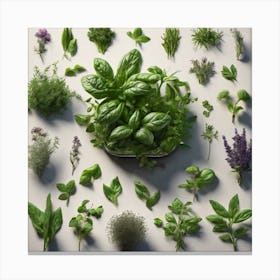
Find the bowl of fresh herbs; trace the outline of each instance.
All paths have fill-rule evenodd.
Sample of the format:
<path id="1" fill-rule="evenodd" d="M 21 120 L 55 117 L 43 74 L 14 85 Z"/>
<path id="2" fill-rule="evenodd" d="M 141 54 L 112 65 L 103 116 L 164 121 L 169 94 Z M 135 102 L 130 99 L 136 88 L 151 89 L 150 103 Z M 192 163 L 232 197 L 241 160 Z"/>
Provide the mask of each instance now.
<path id="1" fill-rule="evenodd" d="M 141 72 L 142 58 L 140 53 L 137 49 L 133 49 L 122 57 L 115 74 L 110 64 L 106 60 L 99 58 L 95 58 L 93 64 L 96 73 L 84 76 L 81 80 L 82 85 L 86 92 L 90 94 L 90 98 L 86 100 L 89 106 L 86 115 L 76 115 L 75 119 L 78 124 L 86 126 L 86 131 L 93 134 L 94 138 L 91 141 L 94 146 L 101 147 L 114 156 L 125 157 L 135 157 L 141 159 L 149 157 L 159 157 L 168 155 L 172 152 L 180 145 L 184 144 L 195 117 L 189 115 L 189 104 L 195 101 L 191 96 L 189 84 L 187 82 L 179 80 L 175 73 L 168 75 L 166 71 L 156 66 L 149 67 L 146 72 Z"/>

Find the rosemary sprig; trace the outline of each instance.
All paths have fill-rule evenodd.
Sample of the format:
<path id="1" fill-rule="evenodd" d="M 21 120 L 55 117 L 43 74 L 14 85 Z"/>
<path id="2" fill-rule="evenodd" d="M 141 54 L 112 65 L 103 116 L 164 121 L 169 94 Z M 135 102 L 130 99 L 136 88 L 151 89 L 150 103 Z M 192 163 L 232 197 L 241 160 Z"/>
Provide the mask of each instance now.
<path id="1" fill-rule="evenodd" d="M 207 50 L 212 47 L 217 47 L 217 49 L 219 45 L 223 36 L 223 32 L 219 32 L 214 30 L 211 28 L 198 28 L 194 30 L 193 31 L 192 38 L 193 44 L 197 47 L 205 47 Z"/>
<path id="2" fill-rule="evenodd" d="M 244 59 L 244 55 L 245 49 L 243 40 L 244 40 L 242 35 L 240 31 L 235 28 L 233 29 L 231 29 L 231 31 L 235 41 L 235 46 L 236 56 L 237 60 L 241 60 Z"/>
<path id="3" fill-rule="evenodd" d="M 168 58 L 174 58 L 175 52 L 176 52 L 179 45 L 179 42 L 181 38 L 179 29 L 177 28 L 167 28 L 166 27 L 165 32 L 162 37 L 163 42 L 162 45 L 165 50 L 167 54 Z"/>

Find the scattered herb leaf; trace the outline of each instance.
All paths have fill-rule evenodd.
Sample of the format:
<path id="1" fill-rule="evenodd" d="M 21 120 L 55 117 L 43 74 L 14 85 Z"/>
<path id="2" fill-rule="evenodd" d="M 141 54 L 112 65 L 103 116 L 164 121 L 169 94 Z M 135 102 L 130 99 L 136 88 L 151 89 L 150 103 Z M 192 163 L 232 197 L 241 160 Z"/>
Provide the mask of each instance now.
<path id="1" fill-rule="evenodd" d="M 70 197 L 71 196 L 75 193 L 76 189 L 75 182 L 74 180 L 70 180 L 66 185 L 62 183 L 57 183 L 56 186 L 57 188 L 61 193 L 58 198 L 58 199 L 62 200 L 66 200 L 66 204 L 68 207 L 69 203 Z"/>
<path id="2" fill-rule="evenodd" d="M 237 71 L 236 67 L 232 64 L 229 68 L 224 65 L 222 70 L 221 72 L 224 78 L 231 81 L 236 81 L 237 75 Z"/>
<path id="3" fill-rule="evenodd" d="M 97 179 L 101 177 L 102 173 L 101 169 L 99 165 L 100 164 L 94 164 L 94 165 L 84 170 L 83 171 L 80 177 L 80 179 L 79 183 L 84 186 L 87 186 L 92 183 L 92 181 Z"/>
<path id="4" fill-rule="evenodd" d="M 132 31 L 134 32 L 128 31 L 127 34 L 128 36 L 134 40 L 135 40 L 136 45 L 138 44 L 140 47 L 141 43 L 145 43 L 151 40 L 150 39 L 148 36 L 144 35 L 142 29 L 140 28 L 136 28 Z"/>
<path id="5" fill-rule="evenodd" d="M 113 204 L 117 206 L 118 204 L 118 197 L 121 193 L 122 191 L 122 187 L 119 181 L 119 178 L 117 177 L 115 177 L 112 181 L 110 185 L 110 186 L 103 184 L 103 191 L 107 199 L 113 203 Z"/>

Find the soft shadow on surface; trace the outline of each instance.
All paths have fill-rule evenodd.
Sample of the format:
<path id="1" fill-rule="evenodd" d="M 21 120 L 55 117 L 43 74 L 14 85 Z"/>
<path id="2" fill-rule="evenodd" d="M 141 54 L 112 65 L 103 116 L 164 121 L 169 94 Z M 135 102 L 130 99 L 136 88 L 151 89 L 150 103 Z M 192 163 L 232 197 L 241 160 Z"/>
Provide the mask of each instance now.
<path id="1" fill-rule="evenodd" d="M 132 176 L 134 175 L 140 177 L 149 182 L 155 186 L 162 191 L 167 191 L 171 187 L 170 182 L 174 176 L 178 173 L 184 171 L 186 167 L 193 164 L 193 162 L 198 161 L 204 159 L 205 155 L 201 141 L 203 141 L 201 137 L 201 128 L 195 122 L 190 132 L 193 137 L 188 141 L 188 145 L 192 148 L 182 147 L 178 147 L 174 152 L 167 156 L 158 159 L 156 167 L 150 170 L 146 167 L 139 167 L 138 161 L 134 158 L 119 158 L 108 154 L 108 158 L 116 164 L 121 167 Z"/>
<path id="2" fill-rule="evenodd" d="M 248 191 L 252 189 L 252 173 L 251 171 L 249 172 L 244 172 L 243 175 L 242 180 L 242 184 L 241 188 L 246 191 Z"/>
<path id="3" fill-rule="evenodd" d="M 250 114 L 247 114 L 249 113 L 245 111 L 239 116 L 238 117 L 238 121 L 250 129 L 252 128 L 252 118 Z"/>
<path id="4" fill-rule="evenodd" d="M 242 60 L 239 61 L 246 63 L 250 61 L 251 61 L 251 49 L 250 49 L 248 44 L 244 43 L 244 56 Z"/>
<path id="5" fill-rule="evenodd" d="M 56 237 L 51 243 L 49 246 L 48 251 L 60 251 L 60 248 L 57 242 Z"/>
<path id="6" fill-rule="evenodd" d="M 216 190 L 219 185 L 220 181 L 216 176 L 214 180 L 214 181 L 210 184 L 206 186 L 198 191 L 197 199 L 198 203 L 200 199 L 200 195 L 202 195 L 202 196 L 207 194 L 215 190 Z"/>
<path id="7" fill-rule="evenodd" d="M 154 251 L 154 248 L 145 240 L 139 244 L 136 249 L 136 251 Z"/>
<path id="8" fill-rule="evenodd" d="M 55 166 L 51 163 L 49 163 L 46 168 L 41 178 L 39 178 L 41 183 L 44 185 L 46 185 L 54 181 L 55 181 L 55 179 L 57 175 L 57 171 Z"/>
<path id="9" fill-rule="evenodd" d="M 73 110 L 73 106 L 72 101 L 69 101 L 69 102 L 65 111 L 64 111 L 60 114 L 55 115 L 51 116 L 48 120 L 48 123 L 53 126 L 55 126 L 57 120 L 58 121 L 72 122 L 74 121 Z"/>

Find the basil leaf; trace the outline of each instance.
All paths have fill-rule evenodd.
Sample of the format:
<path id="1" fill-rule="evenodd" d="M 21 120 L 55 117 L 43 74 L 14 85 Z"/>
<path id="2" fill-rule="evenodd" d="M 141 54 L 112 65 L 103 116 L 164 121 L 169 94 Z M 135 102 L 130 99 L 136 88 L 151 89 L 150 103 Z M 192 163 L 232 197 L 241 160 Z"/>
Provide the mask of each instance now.
<path id="1" fill-rule="evenodd" d="M 68 46 L 70 42 L 73 38 L 73 36 L 71 28 L 65 28 L 63 29 L 62 38 L 62 42 L 63 50 L 66 51 L 67 51 L 68 47 Z"/>
<path id="2" fill-rule="evenodd" d="M 145 43 L 150 41 L 150 38 L 144 35 L 140 35 L 142 36 L 137 37 L 136 42 L 139 43 Z"/>
<path id="3" fill-rule="evenodd" d="M 132 133 L 133 131 L 129 126 L 125 125 L 120 125 L 122 126 L 116 126 L 118 127 L 114 128 L 109 137 L 109 140 L 112 141 L 116 141 L 128 138 Z"/>
<path id="4" fill-rule="evenodd" d="M 82 185 L 86 186 L 90 184 L 91 182 L 91 175 L 88 173 L 84 173 L 84 171 L 80 177 L 79 183 Z"/>
<path id="5" fill-rule="evenodd" d="M 154 136 L 152 132 L 147 128 L 146 127 L 142 127 L 137 131 L 135 135 L 135 139 L 139 141 L 141 143 L 147 145 L 152 145 L 154 141 Z"/>
<path id="6" fill-rule="evenodd" d="M 74 180 L 70 180 L 67 184 L 66 186 L 67 190 L 67 191 L 70 195 L 74 194 L 75 190 L 75 181 Z"/>
<path id="7" fill-rule="evenodd" d="M 167 137 L 167 138 L 162 141 L 161 140 L 160 147 L 164 152 L 165 152 L 169 154 L 170 153 L 176 149 L 178 142 L 178 140 L 174 137 Z"/>
<path id="8" fill-rule="evenodd" d="M 202 179 L 203 183 L 206 184 L 210 183 L 214 180 L 215 176 L 215 174 L 213 170 L 208 168 L 206 168 L 202 170 L 199 174 L 199 178 Z"/>
<path id="9" fill-rule="evenodd" d="M 117 206 L 118 204 L 118 197 L 121 193 L 122 191 L 122 187 L 119 181 L 118 177 L 115 177 L 112 181 L 109 187 L 104 184 L 103 185 L 103 191 L 107 199 Z"/>
<path id="10" fill-rule="evenodd" d="M 250 96 L 246 90 L 242 89 L 237 92 L 238 98 L 238 99 L 243 101 L 246 102 L 250 100 Z"/>
<path id="11" fill-rule="evenodd" d="M 70 68 L 66 68 L 65 71 L 65 76 L 70 76 L 68 77 L 76 76 L 76 72 L 72 69 Z"/>
<path id="12" fill-rule="evenodd" d="M 222 226 L 226 225 L 226 222 L 221 216 L 217 215 L 209 215 L 205 218 L 209 221 L 217 225 L 221 225 Z"/>
<path id="13" fill-rule="evenodd" d="M 239 202 L 239 198 L 237 194 L 233 197 L 232 198 L 229 203 L 228 211 L 229 213 L 229 217 L 232 218 L 237 214 L 237 211 L 238 213 L 240 209 Z"/>
<path id="14" fill-rule="evenodd" d="M 113 81 L 114 77 L 114 74 L 112 69 L 110 65 L 106 60 L 99 58 L 95 58 L 94 61 L 94 68 L 97 74 L 110 81 Z"/>
<path id="15" fill-rule="evenodd" d="M 114 193 L 112 189 L 108 186 L 104 184 L 103 185 L 103 191 L 107 199 L 112 202 L 114 201 Z"/>
<path id="16" fill-rule="evenodd" d="M 135 96 L 145 95 L 150 93 L 151 92 L 151 88 L 150 85 L 144 82 L 138 81 L 130 81 L 127 86 L 123 93 L 130 97 Z"/>
<path id="17" fill-rule="evenodd" d="M 236 238 L 240 238 L 245 236 L 245 234 L 246 236 L 249 230 L 250 229 L 245 227 L 241 227 L 237 229 L 233 232 L 233 236 Z"/>
<path id="18" fill-rule="evenodd" d="M 135 131 L 136 130 L 139 128 L 141 121 L 141 117 L 140 110 L 138 109 L 134 111 L 134 112 L 129 119 L 128 125 Z"/>
<path id="19" fill-rule="evenodd" d="M 235 214 L 235 216 L 233 218 L 233 223 L 239 223 L 244 221 L 250 218 L 251 218 L 252 214 L 252 210 L 250 209 L 244 209 L 246 210 L 242 210 Z"/>
<path id="20" fill-rule="evenodd" d="M 166 236 L 170 236 L 174 234 L 172 233 L 174 233 L 176 229 L 176 225 L 172 223 L 167 223 L 164 227 L 164 229 L 163 227 Z"/>
<path id="21" fill-rule="evenodd" d="M 163 221 L 159 218 L 155 218 L 154 220 L 154 224 L 158 227 L 162 227 L 163 223 Z"/>
<path id="22" fill-rule="evenodd" d="M 184 170 L 187 172 L 191 174 L 197 174 L 201 171 L 200 170 L 198 166 L 196 166 L 193 165 L 188 167 Z"/>
<path id="23" fill-rule="evenodd" d="M 103 206 L 99 206 L 98 208 L 94 209 L 92 209 L 89 211 L 90 215 L 97 217 L 95 218 L 100 218 L 102 215 L 104 211 Z"/>
<path id="24" fill-rule="evenodd" d="M 139 73 L 132 75 L 129 79 L 129 81 L 141 81 L 147 83 L 153 84 L 159 81 L 160 81 L 161 77 L 159 74 L 149 73 Z"/>
<path id="25" fill-rule="evenodd" d="M 76 122 L 80 125 L 87 125 L 90 120 L 91 116 L 89 115 L 85 115 L 79 114 L 74 116 Z"/>
<path id="26" fill-rule="evenodd" d="M 147 68 L 148 72 L 155 74 L 158 74 L 162 77 L 164 74 L 162 70 L 163 69 L 161 69 L 157 66 L 151 66 L 153 67 L 149 67 L 148 70 Z"/>
<path id="27" fill-rule="evenodd" d="M 136 38 L 142 35 L 143 33 L 142 29 L 140 28 L 135 28 L 132 35 L 133 35 L 133 38 Z"/>
<path id="28" fill-rule="evenodd" d="M 150 193 L 146 186 L 139 181 L 136 181 L 135 179 L 134 183 L 135 187 L 135 191 L 137 195 L 140 199 L 144 199 L 145 200 L 149 198 L 150 194 Z"/>
<path id="29" fill-rule="evenodd" d="M 28 214 L 31 220 L 33 226 L 37 233 L 40 237 L 43 237 L 44 231 L 43 227 L 45 216 L 43 211 L 42 211 L 34 205 L 33 204 L 29 202 L 28 205 Z"/>
<path id="30" fill-rule="evenodd" d="M 56 186 L 58 190 L 62 192 L 66 192 L 67 190 L 67 186 L 65 184 L 61 183 L 57 183 Z"/>
<path id="31" fill-rule="evenodd" d="M 72 55 L 70 56 L 74 56 L 77 52 L 77 39 L 73 39 L 69 42 L 68 49 L 67 48 L 68 52 Z"/>
<path id="32" fill-rule="evenodd" d="M 162 130 L 165 127 L 170 123 L 171 119 L 169 115 L 165 113 L 157 112 L 152 112 L 148 114 L 147 114 L 142 121 L 142 124 L 151 131 L 154 132 Z"/>
<path id="33" fill-rule="evenodd" d="M 73 69 L 74 71 L 78 73 L 82 73 L 83 72 L 87 70 L 84 68 L 84 67 L 77 64 L 76 64 Z"/>
<path id="34" fill-rule="evenodd" d="M 229 213 L 228 212 L 221 204 L 216 201 L 212 200 L 210 200 L 210 203 L 214 211 L 219 215 L 223 217 L 227 218 L 229 217 Z"/>
<path id="35" fill-rule="evenodd" d="M 228 226 L 225 224 L 218 224 L 213 227 L 213 232 L 227 232 L 228 230 Z"/>
<path id="36" fill-rule="evenodd" d="M 104 103 L 98 108 L 98 115 L 97 119 L 98 121 L 103 123 L 110 124 L 115 122 L 121 117 L 124 107 L 124 103 L 119 103 L 119 101 L 117 100 L 111 100 L 111 101 Z"/>
<path id="37" fill-rule="evenodd" d="M 67 193 L 63 193 L 59 195 L 58 199 L 63 200 L 67 200 L 69 198 L 69 194 Z"/>
<path id="38" fill-rule="evenodd" d="M 60 207 L 58 209 L 53 212 L 51 218 L 50 235 L 50 240 L 51 242 L 54 238 L 56 234 L 61 228 L 63 222 L 62 215 L 62 211 Z"/>
<path id="39" fill-rule="evenodd" d="M 225 90 L 219 93 L 217 98 L 218 100 L 227 99 L 229 98 L 229 91 L 227 90 Z"/>
<path id="40" fill-rule="evenodd" d="M 231 236 L 228 234 L 222 234 L 224 235 L 220 235 L 219 238 L 223 241 L 227 243 L 233 243 Z"/>
<path id="41" fill-rule="evenodd" d="M 142 58 L 141 54 L 137 49 L 133 49 L 124 56 L 121 61 L 117 69 L 115 80 L 117 84 L 117 86 L 122 86 L 127 79 L 134 74 L 139 73 L 142 63 Z"/>
<path id="42" fill-rule="evenodd" d="M 176 224 L 177 222 L 173 214 L 171 213 L 167 213 L 166 215 L 165 213 L 165 218 L 167 222 Z"/>
<path id="43" fill-rule="evenodd" d="M 45 214 L 43 226 L 43 231 L 44 231 L 43 235 L 44 243 L 44 251 L 46 251 L 51 240 L 49 235 L 51 222 L 52 210 L 51 200 L 51 196 L 52 195 L 48 194 L 46 202 L 46 206 L 44 214 Z"/>
<path id="44" fill-rule="evenodd" d="M 152 210 L 152 207 L 159 201 L 160 197 L 160 192 L 158 191 L 154 193 L 153 194 L 153 195 L 148 198 L 146 202 L 146 206 L 151 210 Z"/>

